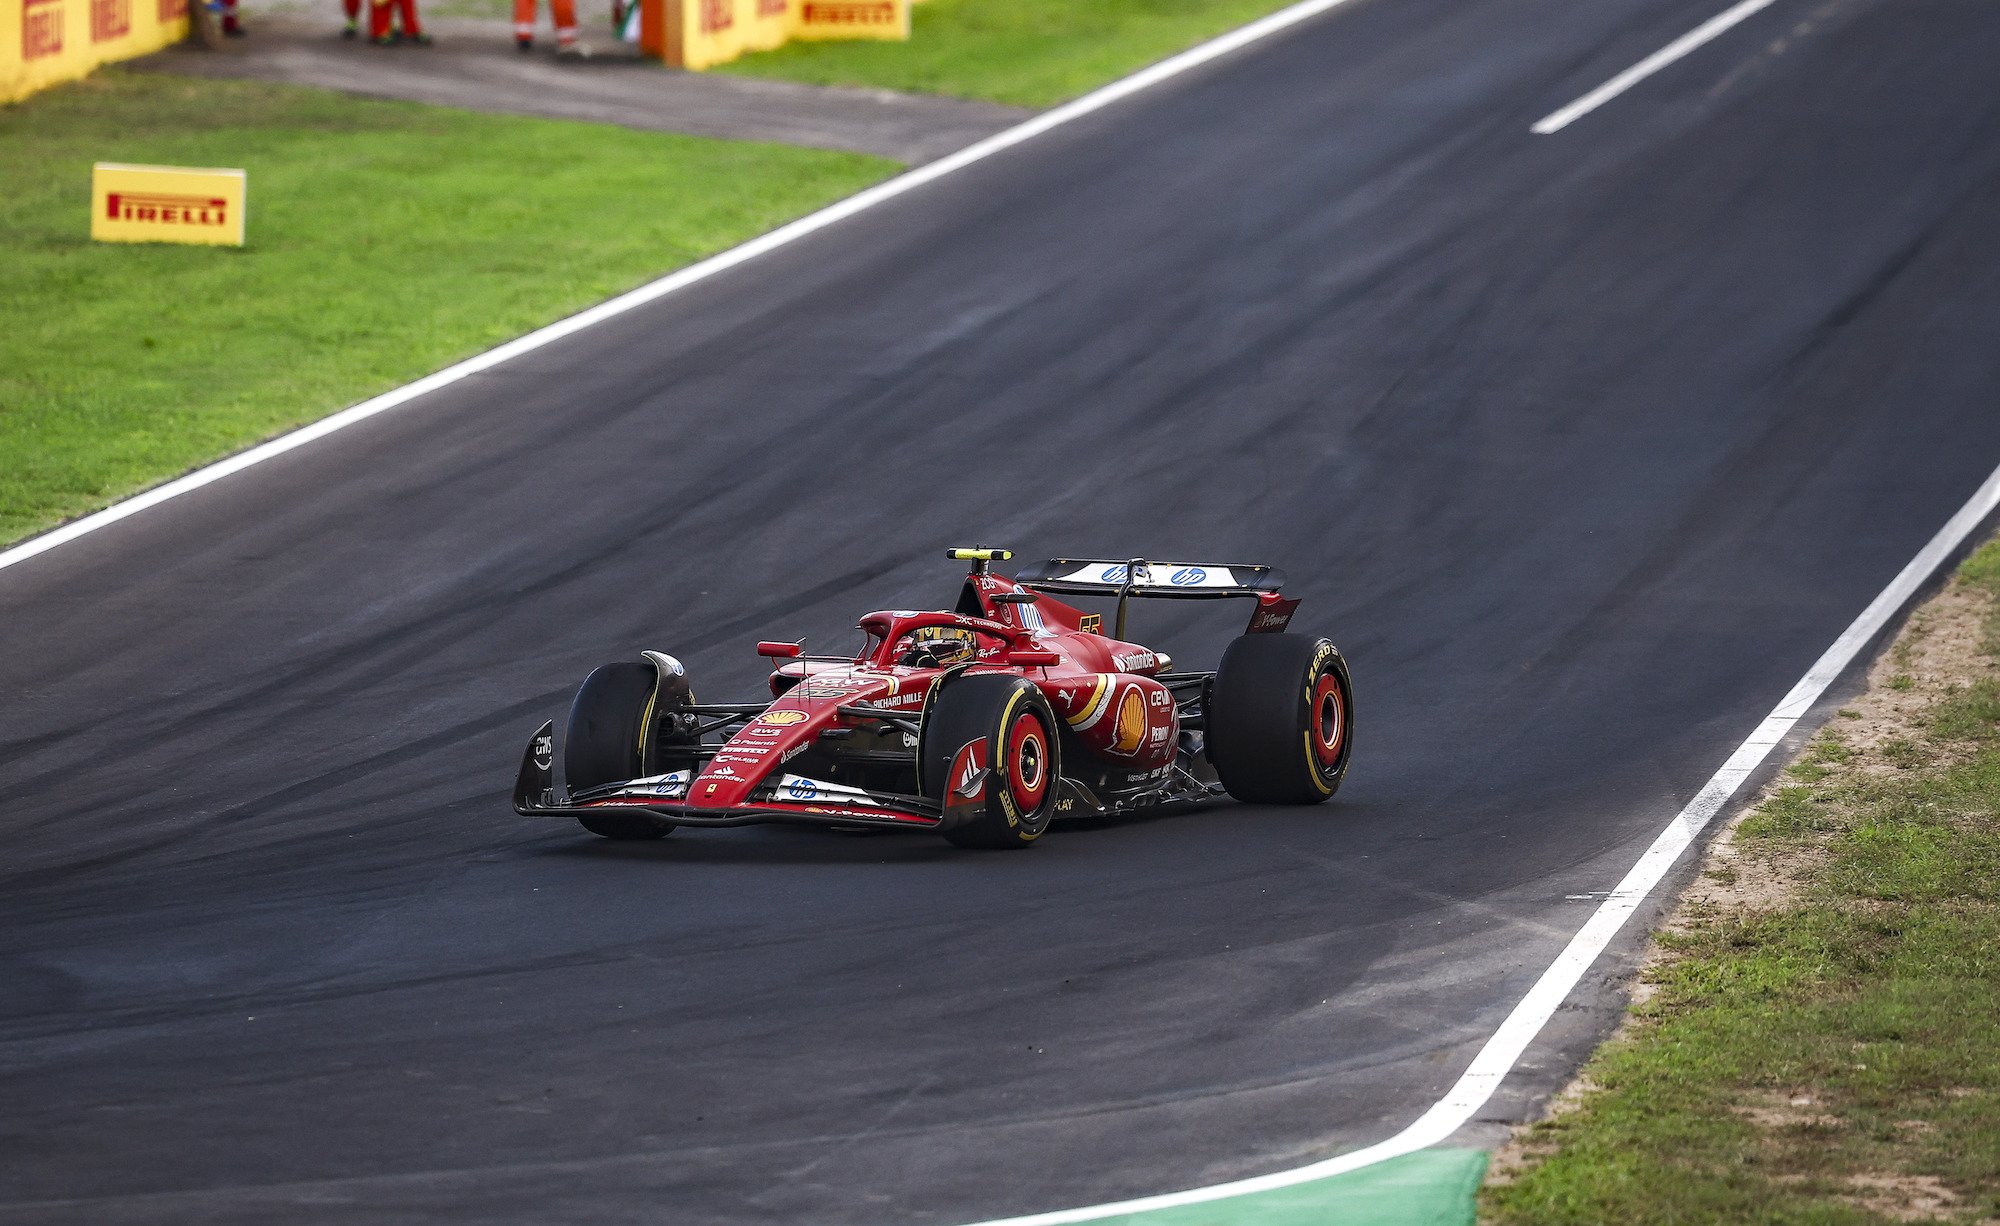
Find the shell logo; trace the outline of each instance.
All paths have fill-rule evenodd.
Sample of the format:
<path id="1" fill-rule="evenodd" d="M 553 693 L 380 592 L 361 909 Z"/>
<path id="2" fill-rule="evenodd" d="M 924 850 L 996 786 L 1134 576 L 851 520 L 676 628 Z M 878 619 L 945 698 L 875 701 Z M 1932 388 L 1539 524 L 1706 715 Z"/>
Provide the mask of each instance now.
<path id="1" fill-rule="evenodd" d="M 1136 752 L 1142 743 L 1147 727 L 1146 705 L 1136 685 L 1127 689 L 1119 705 L 1112 748 L 1116 753 L 1129 754 Z"/>
<path id="2" fill-rule="evenodd" d="M 785 726 L 797 724 L 808 718 L 805 712 L 787 710 L 782 711 L 769 711 L 760 716 L 758 722 L 768 725 L 779 726 Z"/>

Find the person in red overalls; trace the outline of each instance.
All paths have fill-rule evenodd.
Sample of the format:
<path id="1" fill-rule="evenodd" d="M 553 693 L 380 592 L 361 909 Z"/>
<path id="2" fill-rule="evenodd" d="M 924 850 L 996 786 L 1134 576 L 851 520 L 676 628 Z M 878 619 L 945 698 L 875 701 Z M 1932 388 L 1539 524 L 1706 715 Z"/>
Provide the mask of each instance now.
<path id="1" fill-rule="evenodd" d="M 567 57 L 588 57 L 588 49 L 578 41 L 575 0 L 550 0 L 551 15 L 556 31 L 559 55 Z M 533 49 L 537 0 L 515 0 L 515 33 L 517 48 L 525 54 Z"/>
<path id="2" fill-rule="evenodd" d="M 415 0 L 370 0 L 370 39 L 378 45 L 389 45 L 401 39 L 420 45 L 428 45 L 433 41 L 422 29 L 417 15 Z M 392 14 L 400 18 L 400 31 L 392 29 Z"/>

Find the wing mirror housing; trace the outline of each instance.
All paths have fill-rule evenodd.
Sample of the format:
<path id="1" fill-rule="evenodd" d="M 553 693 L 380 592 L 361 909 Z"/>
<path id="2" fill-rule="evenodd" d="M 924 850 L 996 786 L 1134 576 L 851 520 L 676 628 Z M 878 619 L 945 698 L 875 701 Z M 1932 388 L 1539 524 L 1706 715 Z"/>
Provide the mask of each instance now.
<path id="1" fill-rule="evenodd" d="M 757 645 L 757 653 L 762 656 L 774 659 L 794 659 L 802 654 L 803 646 L 802 641 L 793 643 L 761 641 Z"/>
<path id="2" fill-rule="evenodd" d="M 1027 647 L 1016 647 L 1009 651 L 1006 658 L 1007 665 L 1018 667 L 1051 667 L 1061 663 L 1061 657 L 1057 652 L 1043 648 Z"/>

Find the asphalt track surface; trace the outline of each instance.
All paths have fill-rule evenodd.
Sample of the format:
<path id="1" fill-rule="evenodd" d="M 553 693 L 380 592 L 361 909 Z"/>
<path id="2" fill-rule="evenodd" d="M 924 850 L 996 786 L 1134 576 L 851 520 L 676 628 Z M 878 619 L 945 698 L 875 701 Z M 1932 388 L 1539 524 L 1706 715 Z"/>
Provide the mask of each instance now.
<path id="1" fill-rule="evenodd" d="M 2000 461 L 2000 77 L 2000 9 L 1971 1 L 1786 0 L 1553 137 L 1527 126 L 1714 13 L 1687 2 L 1362 0 L 696 287 L 0 573 L 0 1221 L 949 1222 L 1102 1201 L 1272 1170 L 1380 1140 L 1430 1103 L 1623 870 L 1786 689 Z M 1026 854 L 963 854 L 929 838 L 766 830 L 688 832 L 639 848 L 512 816 L 503 798 L 522 740 L 593 664 L 653 646 L 685 657 L 705 698 L 755 692 L 758 636 L 833 643 L 861 610 L 949 601 L 948 544 L 989 541 L 1024 551 L 1274 562 L 1354 663 L 1361 705 L 1356 766 L 1331 807 L 1238 809 L 1061 829 Z M 1554 1027 L 1488 1114 L 1504 1118 L 1556 1083 L 1604 1019 L 1601 983 Z M 1139 623 L 1188 664 L 1213 656 L 1234 614 L 1174 605 Z"/>

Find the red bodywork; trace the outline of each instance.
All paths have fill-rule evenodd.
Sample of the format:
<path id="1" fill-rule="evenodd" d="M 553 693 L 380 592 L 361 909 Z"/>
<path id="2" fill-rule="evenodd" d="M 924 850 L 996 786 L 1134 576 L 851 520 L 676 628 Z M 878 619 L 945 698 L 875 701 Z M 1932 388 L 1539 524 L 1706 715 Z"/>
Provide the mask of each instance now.
<path id="1" fill-rule="evenodd" d="M 995 602 L 995 595 L 1027 591 L 1007 578 L 991 573 L 968 576 L 966 592 L 983 610 L 982 617 L 952 612 L 878 611 L 862 617 L 857 625 L 870 636 L 860 654 L 851 661 L 801 659 L 784 662 L 770 678 L 776 698 L 767 711 L 739 730 L 692 781 L 684 802 L 689 809 L 722 811 L 752 805 L 752 794 L 785 762 L 805 750 L 832 727 L 869 722 L 866 716 L 842 712 L 844 708 L 864 707 L 913 715 L 922 708 L 930 686 L 947 669 L 899 663 L 913 632 L 935 627 L 970 632 L 975 638 L 975 661 L 966 672 L 1006 672 L 1035 682 L 1084 748 L 1132 772 L 1163 770 L 1175 755 L 1179 726 L 1174 696 L 1152 676 L 1171 662 L 1143 646 L 1111 639 L 1098 632 L 1101 619 L 1042 594 L 1033 604 Z M 881 815 L 881 810 L 774 796 L 754 801 L 757 808 L 823 815 Z M 1053 663 L 1026 665 L 1009 661 L 1023 652 L 1049 652 Z M 931 819 L 910 815 L 912 825 L 931 825 Z"/>

